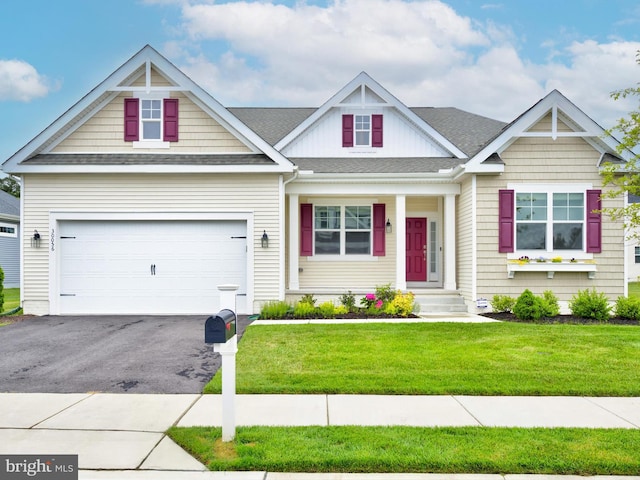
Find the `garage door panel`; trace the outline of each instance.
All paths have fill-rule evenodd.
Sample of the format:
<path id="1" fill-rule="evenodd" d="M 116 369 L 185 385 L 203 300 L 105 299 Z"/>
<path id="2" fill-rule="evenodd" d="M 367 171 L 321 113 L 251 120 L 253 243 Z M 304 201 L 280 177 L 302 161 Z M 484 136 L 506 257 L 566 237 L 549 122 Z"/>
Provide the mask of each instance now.
<path id="1" fill-rule="evenodd" d="M 219 293 L 216 286 L 223 283 L 235 283 L 240 285 L 239 311 L 246 310 L 241 307 L 246 293 L 246 221 L 114 221 L 108 222 L 86 221 L 66 221 L 60 223 L 60 313 L 80 313 L 209 314 L 219 309 Z"/>

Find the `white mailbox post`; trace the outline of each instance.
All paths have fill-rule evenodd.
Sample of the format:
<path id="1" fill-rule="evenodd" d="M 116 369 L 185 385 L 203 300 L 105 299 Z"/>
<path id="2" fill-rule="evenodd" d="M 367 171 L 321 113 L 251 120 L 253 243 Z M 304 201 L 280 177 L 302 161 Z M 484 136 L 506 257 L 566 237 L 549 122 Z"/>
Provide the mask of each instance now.
<path id="1" fill-rule="evenodd" d="M 214 352 L 221 353 L 222 383 L 222 442 L 228 442 L 233 441 L 235 437 L 236 422 L 235 415 L 236 372 L 237 335 L 233 335 L 229 340 L 224 343 L 213 343 Z M 220 310 L 227 309 L 236 313 L 236 292 L 240 286 L 231 284 L 217 285 L 217 287 L 220 292 Z"/>

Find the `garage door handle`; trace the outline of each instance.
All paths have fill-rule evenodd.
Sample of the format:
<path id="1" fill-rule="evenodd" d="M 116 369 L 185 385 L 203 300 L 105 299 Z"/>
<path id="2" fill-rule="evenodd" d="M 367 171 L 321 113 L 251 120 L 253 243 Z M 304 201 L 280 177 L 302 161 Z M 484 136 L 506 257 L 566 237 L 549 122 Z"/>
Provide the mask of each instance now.
<path id="1" fill-rule="evenodd" d="M 156 266 L 155 264 L 151 264 L 151 275 L 154 276 L 156 275 Z"/>

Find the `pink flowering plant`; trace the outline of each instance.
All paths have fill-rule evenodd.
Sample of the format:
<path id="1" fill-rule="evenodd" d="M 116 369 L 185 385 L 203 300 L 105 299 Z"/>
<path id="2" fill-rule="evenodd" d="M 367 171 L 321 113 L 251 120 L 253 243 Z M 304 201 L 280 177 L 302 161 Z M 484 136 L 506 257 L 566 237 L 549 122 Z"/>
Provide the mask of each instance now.
<path id="1" fill-rule="evenodd" d="M 368 293 L 362 298 L 360 303 L 365 310 L 370 313 L 383 313 L 385 309 L 394 299 L 397 293 L 396 291 L 392 290 L 390 284 L 380 286 L 376 286 L 375 293 Z"/>

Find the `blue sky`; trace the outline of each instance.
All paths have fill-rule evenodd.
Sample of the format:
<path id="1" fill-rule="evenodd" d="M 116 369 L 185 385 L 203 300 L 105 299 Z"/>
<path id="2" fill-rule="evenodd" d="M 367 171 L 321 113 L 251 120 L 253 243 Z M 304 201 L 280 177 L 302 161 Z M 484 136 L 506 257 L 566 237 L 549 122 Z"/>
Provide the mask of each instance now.
<path id="1" fill-rule="evenodd" d="M 640 6 L 636 0 L 291 0 L 287 1 L 139 0 L 3 0 L 0 28 L 0 162 L 11 156 L 146 44 L 153 46 L 225 105 L 319 106 L 361 71 L 366 71 L 407 106 L 452 106 L 508 122 L 556 87 L 605 128 L 638 104 L 610 100 L 610 91 L 638 84 L 640 70 L 634 58 L 640 46 Z"/>

